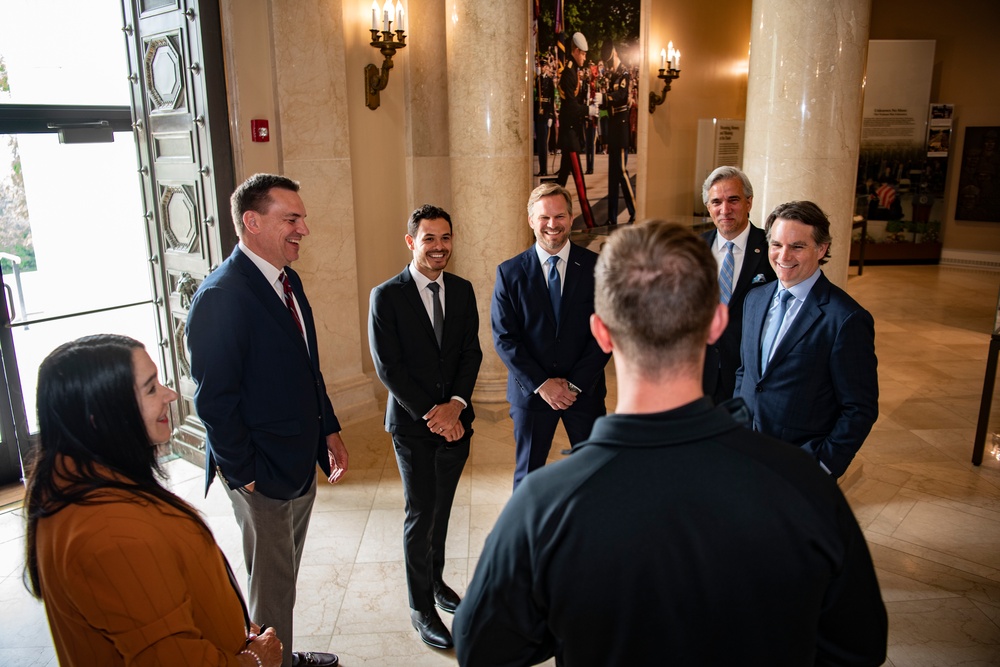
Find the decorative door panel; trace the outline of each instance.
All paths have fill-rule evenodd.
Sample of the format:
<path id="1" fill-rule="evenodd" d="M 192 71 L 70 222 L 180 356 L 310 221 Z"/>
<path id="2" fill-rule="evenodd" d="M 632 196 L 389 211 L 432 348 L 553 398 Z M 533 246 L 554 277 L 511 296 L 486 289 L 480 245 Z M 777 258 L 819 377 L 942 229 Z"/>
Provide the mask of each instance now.
<path id="1" fill-rule="evenodd" d="M 124 0 L 125 32 L 129 48 L 134 126 L 141 166 L 140 173 L 159 317 L 161 358 L 164 380 L 180 394 L 174 415 L 173 448 L 186 458 L 200 462 L 204 452 L 204 429 L 192 405 L 194 389 L 184 339 L 184 325 L 191 298 L 202 280 L 224 259 L 236 241 L 228 210 L 228 198 L 233 188 L 232 162 L 224 79 L 219 10 L 217 0 Z"/>

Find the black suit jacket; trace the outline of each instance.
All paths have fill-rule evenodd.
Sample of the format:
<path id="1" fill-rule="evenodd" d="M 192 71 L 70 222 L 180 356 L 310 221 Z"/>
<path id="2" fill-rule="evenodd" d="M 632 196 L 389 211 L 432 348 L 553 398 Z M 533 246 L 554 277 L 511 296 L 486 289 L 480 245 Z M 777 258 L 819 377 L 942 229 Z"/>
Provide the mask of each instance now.
<path id="1" fill-rule="evenodd" d="M 868 435 L 878 416 L 877 360 L 874 347 L 874 322 L 870 314 L 841 289 L 821 274 L 785 335 L 778 342 L 765 373 L 761 373 L 761 342 L 766 315 L 779 284 L 751 291 L 746 300 L 743 322 L 742 365 L 737 374 L 736 395 L 743 398 L 752 414 L 754 429 L 799 446 L 825 465 L 835 477 L 841 477 Z"/>
<path id="2" fill-rule="evenodd" d="M 330 472 L 325 436 L 341 430 L 326 391 L 319 365 L 314 320 L 299 277 L 290 267 L 285 269 L 300 308 L 308 348 L 284 302 L 251 259 L 237 247 L 226 261 L 203 281 L 191 304 L 186 327 L 192 377 L 198 385 L 195 395 L 195 407 L 206 428 L 206 494 L 218 468 L 232 489 L 256 482 L 255 491 L 267 497 L 286 500 L 301 496 L 312 485 L 317 462 L 328 476 Z"/>
<path id="3" fill-rule="evenodd" d="M 390 392 L 385 418 L 386 431 L 403 435 L 443 437 L 429 432 L 422 417 L 436 405 L 448 402 L 452 396 L 460 396 L 467 404 L 459 418 L 469 435 L 474 414 L 471 398 L 482 359 L 478 335 L 479 317 L 472 283 L 452 274 L 443 273 L 445 321 L 442 346 L 438 346 L 432 324 L 409 269 L 405 268 L 400 274 L 373 289 L 371 293 L 368 326 L 370 348 L 377 375 Z"/>
<path id="4" fill-rule="evenodd" d="M 744 300 L 751 289 L 776 280 L 776 275 L 768 260 L 768 248 L 766 236 L 763 230 L 751 224 L 738 281 L 734 287 L 729 304 L 729 322 L 721 337 L 707 349 L 703 383 L 704 392 L 718 404 L 734 396 L 736 372 L 739 368 Z M 714 229 L 702 234 L 702 238 L 713 248 L 717 238 L 718 231 Z"/>
<path id="5" fill-rule="evenodd" d="M 540 410 L 549 406 L 534 391 L 549 378 L 564 377 L 583 391 L 579 397 L 585 401 L 596 399 L 602 408 L 606 390 L 604 368 L 611 357 L 601 350 L 590 331 L 589 320 L 594 311 L 594 272 L 597 254 L 571 243 L 560 306 L 561 310 L 558 327 L 549 296 L 548 286 L 534 246 L 498 266 L 491 308 L 491 322 L 496 351 L 508 369 L 507 399 L 514 406 Z"/>

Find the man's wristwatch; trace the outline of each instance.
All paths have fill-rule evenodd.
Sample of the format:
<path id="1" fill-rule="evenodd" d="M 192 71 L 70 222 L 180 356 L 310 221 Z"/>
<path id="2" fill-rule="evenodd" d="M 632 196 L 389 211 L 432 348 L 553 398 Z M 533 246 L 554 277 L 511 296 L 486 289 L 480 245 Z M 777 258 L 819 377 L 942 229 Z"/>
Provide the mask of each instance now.
<path id="1" fill-rule="evenodd" d="M 575 394 L 579 394 L 581 393 L 581 389 L 572 383 L 571 382 L 567 382 L 568 387 L 571 392 Z"/>

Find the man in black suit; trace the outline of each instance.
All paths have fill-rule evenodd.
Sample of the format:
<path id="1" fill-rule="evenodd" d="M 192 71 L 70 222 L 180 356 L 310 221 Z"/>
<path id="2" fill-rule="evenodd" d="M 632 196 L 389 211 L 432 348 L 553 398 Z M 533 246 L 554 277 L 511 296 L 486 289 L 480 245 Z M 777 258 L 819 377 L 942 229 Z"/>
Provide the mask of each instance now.
<path id="1" fill-rule="evenodd" d="M 298 571 L 316 491 L 316 463 L 332 483 L 337 483 L 348 467 L 348 456 L 320 369 L 314 319 L 299 276 L 288 265 L 298 259 L 301 240 L 309 234 L 298 183 L 281 176 L 257 173 L 237 188 L 231 198 L 232 215 L 240 241 L 228 259 L 202 283 L 191 304 L 186 327 L 192 377 L 196 382 L 195 407 L 206 428 L 206 491 L 216 475 L 224 482 L 243 536 L 244 555 L 249 577 L 249 611 L 254 622 L 271 625 L 284 642 L 283 667 L 338 664 L 337 655 L 322 653 L 293 653 L 293 612 Z"/>
<path id="2" fill-rule="evenodd" d="M 703 183 L 702 198 L 717 229 L 701 235 L 711 247 L 719 268 L 720 302 L 729 307 L 729 323 L 722 336 L 707 349 L 703 382 L 705 393 L 718 404 L 733 397 L 736 373 L 740 365 L 743 303 L 747 294 L 752 288 L 775 280 L 775 274 L 767 259 L 767 241 L 763 231 L 748 221 L 753 199 L 753 189 L 745 173 L 735 167 L 723 166 L 714 170 Z"/>
<path id="3" fill-rule="evenodd" d="M 498 266 L 491 308 L 491 322 L 496 351 L 508 369 L 507 398 L 514 427 L 516 449 L 515 488 L 529 472 L 544 465 L 560 418 L 573 445 L 586 439 L 597 417 L 605 414 L 606 387 L 604 369 L 610 357 L 599 348 L 588 326 L 594 310 L 594 268 L 598 255 L 569 241 L 572 222 L 572 207 L 569 193 L 559 185 L 545 182 L 530 194 L 527 210 L 530 224 L 537 241 L 531 248 Z"/>
<path id="4" fill-rule="evenodd" d="M 370 302 L 369 341 L 376 372 L 389 391 L 384 428 L 391 433 L 405 496 L 404 551 L 412 623 L 424 642 L 436 648 L 451 648 L 453 639 L 434 607 L 454 613 L 461 599 L 443 580 L 447 529 L 456 488 L 469 453 L 474 415 L 471 399 L 482 358 L 478 335 L 478 311 L 471 283 L 445 271 L 451 253 L 453 233 L 450 215 L 440 208 L 426 204 L 410 214 L 405 239 L 414 259 L 400 274 L 373 289 Z"/>

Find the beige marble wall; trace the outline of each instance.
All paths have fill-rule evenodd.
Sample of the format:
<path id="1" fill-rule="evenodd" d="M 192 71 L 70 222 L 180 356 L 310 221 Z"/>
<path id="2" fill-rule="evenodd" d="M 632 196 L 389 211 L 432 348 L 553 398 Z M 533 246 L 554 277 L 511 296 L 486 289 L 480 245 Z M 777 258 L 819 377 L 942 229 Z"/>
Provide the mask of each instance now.
<path id="1" fill-rule="evenodd" d="M 639 144 L 637 186 L 637 207 L 641 219 L 649 217 L 690 221 L 695 193 L 700 191 L 695 172 L 698 119 L 744 118 L 747 104 L 746 90 L 751 4 L 750 0 L 718 0 L 708 3 L 643 0 L 641 26 L 643 63 L 640 67 L 639 112 Z M 663 82 L 656 78 L 660 51 L 670 40 L 682 53 L 680 78 L 674 82 L 665 102 L 649 114 L 649 91 L 662 92 Z"/>
<path id="2" fill-rule="evenodd" d="M 425 203 L 431 203 L 451 212 L 451 179 L 449 153 L 449 123 L 446 32 L 447 9 L 444 0 L 426 0 L 408 4 L 410 34 L 415 37 L 410 40 L 405 66 L 407 70 L 405 95 L 407 101 L 405 118 L 406 132 L 404 149 L 407 155 L 407 191 L 414 208 Z"/>
<path id="3" fill-rule="evenodd" d="M 456 0 L 448 5 L 447 31 L 448 85 L 452 212 L 456 225 L 456 248 L 452 269 L 474 283 L 480 314 L 480 337 L 485 356 L 474 397 L 479 412 L 505 412 L 506 369 L 494 352 L 489 321 L 489 308 L 497 264 L 529 247 L 532 239 L 525 208 L 531 184 L 530 88 L 528 54 L 529 4 L 519 0 L 488 2 L 481 0 Z"/>
<path id="4" fill-rule="evenodd" d="M 272 3 L 273 53 L 284 174 L 301 182 L 311 235 L 304 242 L 302 256 L 296 266 L 303 279 L 315 315 L 322 368 L 330 396 L 341 419 L 370 415 L 377 409 L 370 379 L 362 373 L 362 350 L 357 258 L 355 245 L 353 169 L 347 138 L 348 117 L 346 88 L 343 8 L 338 0 L 283 0 Z"/>
<path id="5" fill-rule="evenodd" d="M 790 200 L 807 199 L 814 201 L 831 217 L 832 260 L 823 269 L 833 282 L 846 286 L 862 108 L 863 81 L 869 33 L 870 0 L 755 0 L 753 7 L 744 168 L 754 185 L 756 218 L 762 222 L 776 205 Z"/>
<path id="6" fill-rule="evenodd" d="M 229 130 L 232 139 L 235 181 L 240 182 L 254 173 L 281 173 L 280 147 L 281 135 L 277 131 L 277 107 L 271 45 L 272 39 L 269 0 L 221 0 L 220 7 L 223 28 L 227 91 L 230 107 Z M 267 119 L 270 124 L 271 136 L 269 142 L 251 142 L 250 119 Z"/>

